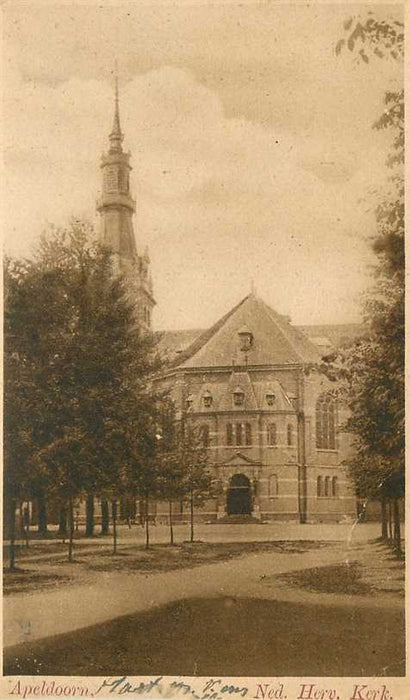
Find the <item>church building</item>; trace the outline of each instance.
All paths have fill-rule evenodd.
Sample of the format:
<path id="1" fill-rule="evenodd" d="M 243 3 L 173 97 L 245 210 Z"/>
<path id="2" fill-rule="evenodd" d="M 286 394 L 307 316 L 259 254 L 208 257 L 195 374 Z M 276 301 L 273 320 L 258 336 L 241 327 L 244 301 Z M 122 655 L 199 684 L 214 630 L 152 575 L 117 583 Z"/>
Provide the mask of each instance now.
<path id="1" fill-rule="evenodd" d="M 176 348 L 178 333 L 164 333 L 161 343 L 164 350 L 172 344 L 174 349 L 169 366 L 160 381 L 162 386 L 169 389 L 179 415 L 197 426 L 208 451 L 209 464 L 223 488 L 221 496 L 197 513 L 197 517 L 207 520 L 252 518 L 260 521 L 293 520 L 304 522 L 341 521 L 356 517 L 356 499 L 343 464 L 350 450 L 349 437 L 341 429 L 346 417 L 345 410 L 336 397 L 334 384 L 314 368 L 321 358 L 321 351 L 307 336 L 252 292 L 209 329 L 202 333 L 184 349 Z"/>
<path id="2" fill-rule="evenodd" d="M 208 521 L 238 520 L 319 522 L 340 521 L 356 517 L 356 500 L 343 463 L 349 452 L 349 438 L 341 429 L 346 416 L 334 393 L 334 385 L 315 369 L 329 343 L 319 337 L 315 342 L 252 292 L 210 328 L 202 332 L 194 331 L 164 332 L 159 347 L 169 361 L 167 369 L 157 381 L 158 385 L 169 391 L 179 416 L 198 426 L 209 457 L 209 465 L 222 487 L 221 495 L 197 511 L 196 518 Z M 119 269 L 125 273 L 132 286 L 136 301 L 139 321 L 143 328 L 150 329 L 154 299 L 147 251 L 141 256 L 137 250 L 133 226 L 135 202 L 130 193 L 130 154 L 123 151 L 118 102 L 118 89 L 116 85 L 115 112 L 108 153 L 102 156 L 102 194 L 96 205 L 101 218 L 101 240 L 114 251 Z M 169 507 L 165 504 L 153 504 L 152 517 L 166 521 Z M 185 520 L 184 505 L 179 504 L 179 520 Z"/>

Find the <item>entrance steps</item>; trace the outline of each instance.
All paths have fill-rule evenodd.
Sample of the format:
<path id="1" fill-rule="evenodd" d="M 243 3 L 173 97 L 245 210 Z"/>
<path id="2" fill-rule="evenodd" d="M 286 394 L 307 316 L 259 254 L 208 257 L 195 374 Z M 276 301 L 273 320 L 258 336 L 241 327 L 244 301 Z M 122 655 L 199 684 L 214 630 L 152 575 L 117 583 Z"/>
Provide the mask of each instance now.
<path id="1" fill-rule="evenodd" d="M 261 520 L 256 518 L 251 515 L 242 515 L 226 515 L 216 521 L 216 524 L 261 524 Z"/>

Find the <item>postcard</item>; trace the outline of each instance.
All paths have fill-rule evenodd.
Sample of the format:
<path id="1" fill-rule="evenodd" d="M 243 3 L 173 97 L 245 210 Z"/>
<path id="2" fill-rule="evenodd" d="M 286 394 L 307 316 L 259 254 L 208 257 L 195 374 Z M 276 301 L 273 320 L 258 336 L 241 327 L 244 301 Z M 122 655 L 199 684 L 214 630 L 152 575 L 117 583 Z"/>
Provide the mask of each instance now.
<path id="1" fill-rule="evenodd" d="M 398 3 L 225 1 L 67 2 L 3 2 L 4 304 L 3 656 L 1 698 L 185 698 L 205 700 L 405 700 L 410 690 L 406 668 L 405 589 L 405 485 L 404 4 Z"/>

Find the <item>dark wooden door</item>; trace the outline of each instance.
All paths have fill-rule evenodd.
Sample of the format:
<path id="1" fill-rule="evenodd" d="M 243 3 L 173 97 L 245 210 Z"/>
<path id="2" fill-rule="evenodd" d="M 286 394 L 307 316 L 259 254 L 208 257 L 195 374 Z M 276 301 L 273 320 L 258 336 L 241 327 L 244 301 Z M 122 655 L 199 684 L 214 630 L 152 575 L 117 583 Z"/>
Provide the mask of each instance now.
<path id="1" fill-rule="evenodd" d="M 251 495 L 249 479 L 244 475 L 239 474 L 232 477 L 230 486 L 227 497 L 227 511 L 228 515 L 251 515 Z"/>

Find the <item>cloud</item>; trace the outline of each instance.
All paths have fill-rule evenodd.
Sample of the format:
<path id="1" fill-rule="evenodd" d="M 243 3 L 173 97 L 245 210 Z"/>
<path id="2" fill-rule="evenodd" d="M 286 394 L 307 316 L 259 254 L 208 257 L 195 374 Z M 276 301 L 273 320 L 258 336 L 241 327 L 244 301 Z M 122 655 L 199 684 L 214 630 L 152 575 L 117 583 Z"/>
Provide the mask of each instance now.
<path id="1" fill-rule="evenodd" d="M 137 201 L 136 234 L 139 247 L 149 243 L 157 301 L 156 322 L 159 327 L 196 327 L 210 324 L 249 291 L 251 278 L 267 301 L 299 323 L 334 321 L 336 308 L 340 322 L 358 317 L 356 298 L 366 284 L 366 267 L 372 259 L 367 240 L 374 227 L 373 217 L 358 205 L 359 198 L 368 199 L 369 188 L 384 181 L 383 164 L 387 146 L 386 135 L 372 132 L 366 127 L 356 130 L 356 143 L 347 143 L 342 131 L 315 130 L 309 137 L 288 128 L 263 124 L 240 116 L 228 116 L 220 94 L 201 83 L 190 70 L 164 65 L 135 76 L 121 87 L 121 109 L 126 148 L 132 150 L 133 188 Z M 17 72 L 10 78 L 5 109 L 6 161 L 9 187 L 5 210 L 10 229 L 5 244 L 13 251 L 25 251 L 48 220 L 61 225 L 72 215 L 95 218 L 95 198 L 100 187 L 99 156 L 106 147 L 113 111 L 112 93 L 106 82 L 96 79 L 82 80 L 73 77 L 54 86 L 22 79 Z"/>

